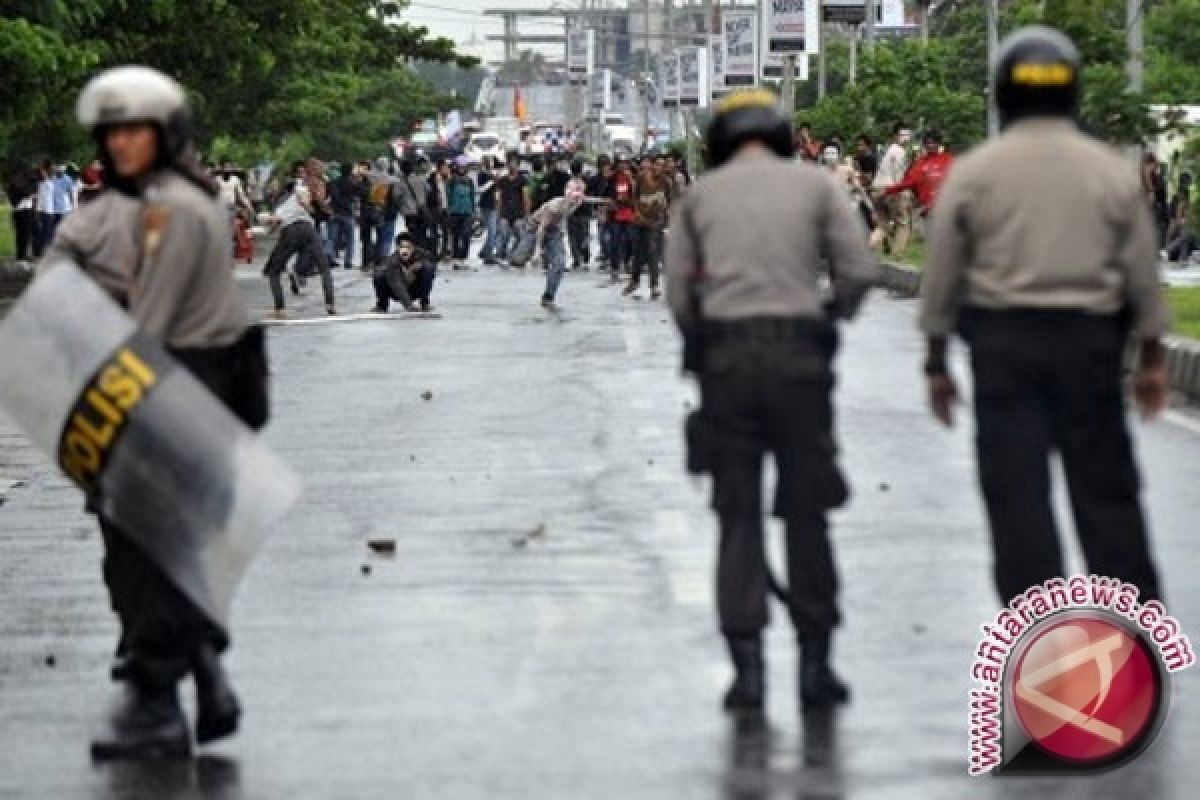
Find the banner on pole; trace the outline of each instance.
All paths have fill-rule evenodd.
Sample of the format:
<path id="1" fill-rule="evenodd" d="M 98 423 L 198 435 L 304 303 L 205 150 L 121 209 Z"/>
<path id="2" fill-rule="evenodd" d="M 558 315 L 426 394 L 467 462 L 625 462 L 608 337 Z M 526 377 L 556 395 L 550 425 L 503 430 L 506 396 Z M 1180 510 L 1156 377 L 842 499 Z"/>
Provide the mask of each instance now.
<path id="1" fill-rule="evenodd" d="M 591 29 L 585 29 L 579 23 L 569 29 L 567 35 L 567 62 L 568 74 L 571 85 L 579 86 L 586 85 L 588 77 L 594 70 L 595 31 Z"/>
<path id="2" fill-rule="evenodd" d="M 669 53 L 662 56 L 660 60 L 662 93 L 662 107 L 667 108 L 675 108 L 679 105 L 680 90 L 679 59 L 677 53 Z"/>
<path id="3" fill-rule="evenodd" d="M 782 80 L 785 73 L 785 56 L 778 54 L 765 54 L 761 71 L 763 79 L 774 80 Z M 794 75 L 796 81 L 809 81 L 809 59 L 806 53 L 796 54 L 796 63 Z"/>
<path id="4" fill-rule="evenodd" d="M 710 97 L 719 97 L 725 93 L 725 45 L 723 33 L 710 34 L 709 62 L 710 66 L 709 81 Z"/>
<path id="5" fill-rule="evenodd" d="M 758 82 L 759 41 L 758 36 L 758 15 L 756 10 L 735 8 L 724 10 L 722 22 L 725 51 L 724 66 L 724 84 L 727 89 L 756 86 Z"/>
<path id="6" fill-rule="evenodd" d="M 771 53 L 791 54 L 798 53 L 807 53 L 814 54 L 819 52 L 819 43 L 818 30 L 820 7 L 818 0 L 764 0 L 762 7 L 766 44 L 765 51 Z"/>
<path id="7" fill-rule="evenodd" d="M 708 107 L 709 91 L 708 47 L 684 47 L 677 51 L 680 75 L 679 107 Z"/>
<path id="8" fill-rule="evenodd" d="M 600 69 L 591 75 L 589 81 L 589 106 L 592 110 L 605 111 L 610 110 L 612 101 L 612 93 L 613 75 L 611 69 Z"/>

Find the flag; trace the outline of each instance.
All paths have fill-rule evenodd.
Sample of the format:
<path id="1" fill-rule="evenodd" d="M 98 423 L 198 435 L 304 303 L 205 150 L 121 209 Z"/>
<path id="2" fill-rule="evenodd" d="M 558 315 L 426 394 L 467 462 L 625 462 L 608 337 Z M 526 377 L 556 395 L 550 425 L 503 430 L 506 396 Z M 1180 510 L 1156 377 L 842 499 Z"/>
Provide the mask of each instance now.
<path id="1" fill-rule="evenodd" d="M 514 85 L 514 116 L 522 123 L 526 121 L 527 111 L 525 100 L 519 85 Z"/>

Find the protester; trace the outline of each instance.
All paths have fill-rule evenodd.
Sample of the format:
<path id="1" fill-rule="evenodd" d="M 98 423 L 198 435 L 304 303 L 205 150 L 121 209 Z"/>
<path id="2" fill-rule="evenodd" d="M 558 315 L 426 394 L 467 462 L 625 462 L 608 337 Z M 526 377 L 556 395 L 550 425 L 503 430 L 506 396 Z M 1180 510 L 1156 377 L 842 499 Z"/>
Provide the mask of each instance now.
<path id="1" fill-rule="evenodd" d="M 377 313 L 388 313 L 390 302 L 397 301 L 407 311 L 431 311 L 431 293 L 435 282 L 436 266 L 430 253 L 416 246 L 414 238 L 409 232 L 403 232 L 396 237 L 396 248 L 383 267 L 376 270 L 373 279 L 376 301 L 373 311 Z"/>
<path id="2" fill-rule="evenodd" d="M 569 219 L 567 234 L 572 261 L 571 268 L 575 270 L 588 270 L 591 261 L 590 246 L 592 207 L 586 202 L 582 202 Z M 573 193 L 586 197 L 588 193 L 588 185 L 583 176 L 583 162 L 578 159 L 572 162 L 570 169 L 570 179 L 564 190 L 565 194 Z"/>
<path id="3" fill-rule="evenodd" d="M 634 251 L 631 277 L 622 294 L 629 296 L 639 289 L 642 272 L 648 270 L 651 298 L 657 300 L 661 295 L 659 284 L 659 275 L 665 229 L 667 224 L 673 181 L 665 174 L 667 159 L 660 155 L 651 160 L 643 159 L 644 167 L 638 177 L 635 189 L 634 223 L 632 227 Z"/>
<path id="4" fill-rule="evenodd" d="M 519 224 L 530 215 L 530 198 L 527 178 L 520 173 L 518 162 L 514 159 L 509 161 L 507 173 L 496 181 L 498 212 L 500 219 L 500 231 L 497 244 L 496 254 L 502 265 L 506 265 L 511 251 L 510 246 L 516 248 L 519 237 Z"/>
<path id="5" fill-rule="evenodd" d="M 582 193 L 573 192 L 562 197 L 550 199 L 531 215 L 531 222 L 537 226 L 537 242 L 535 251 L 541 254 L 547 275 L 545 287 L 541 300 L 542 307 L 552 311 L 558 309 L 555 300 L 565 269 L 565 258 L 563 246 L 563 238 L 566 222 L 584 200 Z"/>
<path id="6" fill-rule="evenodd" d="M 292 193 L 274 213 L 272 222 L 281 229 L 281 234 L 264 267 L 264 274 L 268 279 L 274 303 L 273 316 L 278 319 L 286 319 L 286 307 L 280 279 L 291 256 L 298 256 L 298 264 L 314 265 L 321 275 L 327 314 L 336 315 L 334 288 L 329 264 L 326 259 L 311 211 L 312 206 L 311 195 L 305 183 L 297 181 Z M 295 276 L 290 276 L 293 294 L 300 292 Z"/>
<path id="7" fill-rule="evenodd" d="M 431 222 L 427 239 L 430 252 L 436 261 L 450 260 L 453 256 L 452 237 L 448 207 L 447 185 L 452 176 L 449 162 L 442 158 L 437 163 L 427 179 L 426 190 L 426 206 Z"/>
<path id="8" fill-rule="evenodd" d="M 31 168 L 19 167 L 14 170 L 7 183 L 5 189 L 13 210 L 13 221 L 16 250 L 15 255 L 18 261 L 28 261 L 37 254 L 36 246 L 37 226 L 36 206 L 38 191 L 38 181 L 36 172 Z"/>
<path id="9" fill-rule="evenodd" d="M 79 206 L 89 202 L 101 194 L 105 190 L 104 171 L 103 164 L 98 160 L 94 160 L 81 172 L 81 182 L 79 194 Z"/>
<path id="10" fill-rule="evenodd" d="M 631 171 L 631 164 L 627 157 L 623 156 L 618 159 L 616 172 L 612 180 L 609 194 L 610 206 L 609 228 L 610 232 L 610 251 L 609 266 L 613 285 L 620 282 L 622 274 L 628 266 L 632 254 L 633 244 L 633 226 L 636 220 L 636 186 Z"/>
<path id="11" fill-rule="evenodd" d="M 912 204 L 910 195 L 906 192 L 887 195 L 887 191 L 903 181 L 908 168 L 908 156 L 907 149 L 912 133 L 904 123 L 897 123 L 893 129 L 893 136 L 878 166 L 873 187 L 882 202 L 887 232 L 885 251 L 895 256 L 902 256 L 907 249 L 911 233 Z"/>
<path id="12" fill-rule="evenodd" d="M 400 202 L 400 210 L 404 220 L 406 230 L 416 247 L 428 253 L 430 249 L 428 242 L 429 226 L 428 212 L 422 199 L 425 195 L 426 187 L 424 176 L 416 174 L 414 161 L 406 158 L 401 164 L 400 184 L 396 188 Z"/>
<path id="13" fill-rule="evenodd" d="M 598 269 L 608 264 L 611 250 L 611 235 L 608 206 L 608 200 L 614 175 L 614 170 L 610 157 L 601 155 L 597 160 L 597 172 L 589 178 L 587 189 L 587 203 L 591 206 L 598 207 L 599 213 L 594 215 L 597 220 L 597 228 L 599 243 Z"/>
<path id="14" fill-rule="evenodd" d="M 331 216 L 327 224 L 326 253 L 329 258 L 331 268 L 337 268 L 339 256 L 345 269 L 352 269 L 355 252 L 355 209 L 360 190 L 353 165 L 348 162 L 342 165 L 340 173 L 329 187 Z"/>
<path id="15" fill-rule="evenodd" d="M 935 130 L 928 130 L 923 137 L 923 155 L 916 160 L 909 169 L 902 180 L 884 191 L 884 196 L 889 197 L 908 191 L 913 191 L 916 197 L 918 213 L 925 217 L 933 210 L 939 190 L 944 182 L 953 162 L 953 156 L 944 150 L 942 136 Z"/>
<path id="16" fill-rule="evenodd" d="M 466 161 L 461 158 L 456 163 L 451 177 L 446 185 L 446 205 L 452 242 L 452 269 L 459 270 L 465 268 L 471 243 L 473 222 L 477 204 L 476 183 L 468 174 Z"/>
<path id="17" fill-rule="evenodd" d="M 1185 172 L 1180 175 L 1177 193 L 1172 200 L 1170 210 L 1170 222 L 1167 233 L 1165 251 L 1168 260 L 1179 263 L 1186 262 L 1196 246 L 1196 238 L 1192 220 L 1192 203 L 1191 199 L 1192 175 Z"/>
<path id="18" fill-rule="evenodd" d="M 486 238 L 479 256 L 485 265 L 494 265 L 496 261 L 496 254 L 499 235 L 497 192 L 497 169 L 492 159 L 489 155 L 483 159 L 480 169 L 476 177 L 477 183 L 478 205 Z"/>

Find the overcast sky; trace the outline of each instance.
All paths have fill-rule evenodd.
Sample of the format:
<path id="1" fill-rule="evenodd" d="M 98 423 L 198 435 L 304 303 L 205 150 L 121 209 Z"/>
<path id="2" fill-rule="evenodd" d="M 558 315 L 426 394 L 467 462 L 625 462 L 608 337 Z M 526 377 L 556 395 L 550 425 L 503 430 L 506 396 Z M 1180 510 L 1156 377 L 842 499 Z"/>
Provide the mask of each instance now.
<path id="1" fill-rule="evenodd" d="M 436 36 L 451 38 L 461 45 L 466 45 L 473 35 L 483 41 L 488 34 L 502 34 L 502 24 L 499 17 L 483 17 L 482 10 L 496 8 L 530 8 L 545 9 L 552 5 L 551 0 L 540 2 L 533 0 L 411 0 L 409 8 L 402 13 L 402 18 L 412 24 L 427 27 Z M 538 33 L 559 33 L 563 30 L 560 23 L 527 19 L 519 23 L 521 32 Z M 502 45 L 498 42 L 488 43 L 485 53 L 487 59 L 499 59 L 502 55 Z M 579 7 L 578 0 L 558 0 L 562 5 L 568 7 Z"/>

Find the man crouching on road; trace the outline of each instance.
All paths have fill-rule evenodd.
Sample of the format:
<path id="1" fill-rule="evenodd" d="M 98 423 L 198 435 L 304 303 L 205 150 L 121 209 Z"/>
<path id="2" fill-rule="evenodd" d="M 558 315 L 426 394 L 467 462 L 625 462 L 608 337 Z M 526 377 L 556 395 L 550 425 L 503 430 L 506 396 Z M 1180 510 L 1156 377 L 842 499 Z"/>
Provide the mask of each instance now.
<path id="1" fill-rule="evenodd" d="M 406 311 L 432 311 L 430 298 L 436 274 L 436 267 L 430 254 L 426 251 L 416 247 L 411 234 L 404 232 L 396 237 L 396 249 L 383 266 L 375 271 L 373 280 L 377 301 L 373 311 L 379 313 L 387 313 L 391 301 L 399 302 Z"/>

